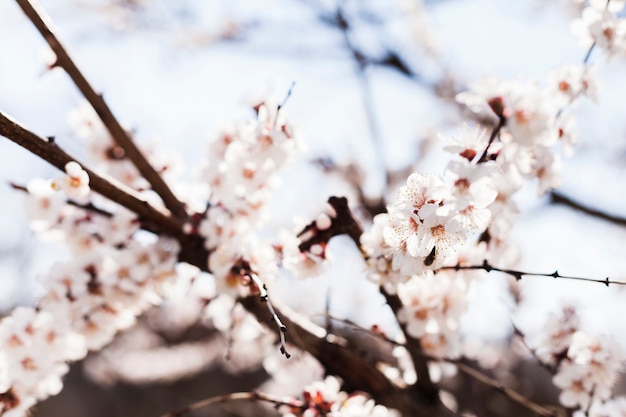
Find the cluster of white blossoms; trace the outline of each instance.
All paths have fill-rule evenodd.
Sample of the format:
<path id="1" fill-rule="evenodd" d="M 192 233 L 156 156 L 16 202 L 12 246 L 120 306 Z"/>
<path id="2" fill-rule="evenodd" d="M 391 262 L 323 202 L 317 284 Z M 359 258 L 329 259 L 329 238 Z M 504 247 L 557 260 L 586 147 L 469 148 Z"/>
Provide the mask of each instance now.
<path id="1" fill-rule="evenodd" d="M 364 393 L 357 393 L 349 394 L 340 390 L 341 382 L 339 379 L 333 376 L 327 376 L 324 381 L 318 381 L 308 385 L 303 391 L 302 400 L 305 406 L 299 407 L 295 407 L 287 413 L 282 413 L 283 417 L 398 417 L 398 413 L 381 405 L 377 404 Z"/>
<path id="2" fill-rule="evenodd" d="M 558 184 L 560 163 L 557 147 L 569 153 L 576 141 L 570 109 L 581 95 L 595 100 L 597 85 L 593 68 L 584 65 L 563 67 L 549 74 L 544 83 L 490 80 L 477 84 L 456 99 L 493 127 L 463 126 L 445 149 L 454 155 L 442 175 L 412 173 L 385 212 L 374 217 L 372 228 L 361 236 L 361 249 L 365 255 L 369 278 L 403 303 L 396 315 L 408 336 L 419 340 L 424 353 L 434 358 L 457 358 L 463 353 L 459 325 L 474 280 L 482 271 L 445 271 L 455 265 L 479 265 L 484 260 L 507 265 L 512 259 L 507 243 L 517 208 L 512 197 L 529 180 L 537 181 L 541 194 Z M 59 392 L 70 361 L 81 359 L 91 350 L 102 349 L 118 331 L 133 324 L 137 316 L 164 297 L 164 289 L 175 280 L 179 247 L 176 241 L 142 232 L 136 216 L 91 194 L 89 174 L 76 162 L 67 163 L 64 176 L 55 180 L 34 180 L 28 186 L 27 211 L 37 232 L 64 240 L 72 258 L 54 264 L 42 279 L 43 295 L 34 308 L 19 307 L 0 322 L 0 416 L 22 417 L 33 404 Z M 333 208 L 322 213 L 296 235 L 285 231 L 276 247 L 263 240 L 259 234 L 268 216 L 270 195 L 277 182 L 277 172 L 289 162 L 298 146 L 295 135 L 278 104 L 266 100 L 255 107 L 256 118 L 230 128 L 211 145 L 207 161 L 194 185 L 174 183 L 180 162 L 173 153 L 157 155 L 150 147 L 141 150 L 160 175 L 164 175 L 194 214 L 184 232 L 202 236 L 208 255 L 208 267 L 215 279 L 217 296 L 204 313 L 219 331 L 229 332 L 248 349 L 264 353 L 260 348 L 272 344 L 259 324 L 233 301 L 236 297 L 253 293 L 276 276 L 280 264 L 301 277 L 318 275 L 328 261 L 327 244 L 340 220 Z M 555 371 L 553 383 L 561 389 L 560 402 L 590 417 L 626 415 L 626 399 L 608 400 L 625 356 L 611 338 L 584 334 L 574 309 L 566 309 L 563 315 L 552 318 L 536 344 L 536 357 Z M 83 140 L 96 167 L 124 183 L 152 203 L 155 195 L 134 164 L 114 141 L 92 108 L 85 103 L 69 115 L 69 121 Z M 338 378 L 328 377 L 305 387 L 302 400 L 288 410 L 286 417 L 396 416 L 395 412 L 377 404 L 365 394 L 342 392 Z M 617 15 L 624 8 L 625 0 L 592 0 L 572 26 L 587 48 L 599 47 L 609 56 L 626 54 L 626 19 Z"/>
<path id="3" fill-rule="evenodd" d="M 449 171 L 450 175 L 443 178 L 432 175 L 410 174 L 406 186 L 401 187 L 396 200 L 388 209 L 389 226 L 383 229 L 383 237 L 391 256 L 391 267 L 405 275 L 418 274 L 441 267 L 456 247 L 461 246 L 477 231 L 484 229 L 489 224 L 490 212 L 485 208 L 495 200 L 496 194 L 489 178 L 480 174 L 481 169 L 471 169 L 467 163 L 450 164 Z"/>
<path id="4" fill-rule="evenodd" d="M 457 358 L 461 352 L 461 340 L 458 332 L 460 319 L 467 307 L 468 282 L 451 274 L 434 275 L 429 273 L 419 278 L 412 279 L 398 287 L 398 293 L 403 305 L 398 315 L 398 319 L 406 324 L 406 331 L 410 336 L 420 339 L 424 353 L 439 358 Z"/>
<path id="5" fill-rule="evenodd" d="M 573 335 L 577 332 L 580 327 L 581 322 L 576 310 L 573 306 L 565 306 L 559 314 L 551 313 L 541 332 L 537 334 L 536 339 L 528 341 L 533 345 L 535 356 L 543 363 L 553 368 L 565 357 L 572 342 Z"/>
<path id="6" fill-rule="evenodd" d="M 579 330 L 573 335 L 571 344 L 567 352 L 567 356 L 559 365 L 557 372 L 553 378 L 554 384 L 561 389 L 560 400 L 564 406 L 586 410 L 592 403 L 602 402 L 610 398 L 612 394 L 612 387 L 616 382 L 625 357 L 621 348 L 611 336 L 590 336 Z"/>
<path id="7" fill-rule="evenodd" d="M 586 48 L 590 47 L 594 45 L 602 49 L 609 58 L 616 55 L 626 56 L 626 18 L 619 17 L 618 13 L 623 9 L 626 2 L 622 0 L 590 0 L 588 6 L 583 10 L 581 18 L 577 19 L 572 22 L 572 30 L 581 40 L 581 45 Z"/>
<path id="8" fill-rule="evenodd" d="M 75 161 L 65 164 L 65 175 L 55 180 L 33 179 L 27 186 L 26 211 L 30 218 L 32 227 L 40 236 L 61 241 L 68 247 L 69 260 L 56 262 L 41 279 L 43 293 L 35 307 L 19 307 L 0 322 L 2 345 L 0 352 L 0 415 L 21 417 L 35 403 L 59 392 L 62 387 L 62 377 L 68 370 L 67 362 L 84 358 L 88 350 L 98 350 L 110 342 L 117 332 L 133 324 L 137 316 L 162 298 L 164 288 L 176 277 L 175 267 L 178 255 L 178 244 L 170 239 L 139 232 L 140 225 L 136 215 L 90 192 L 88 173 Z M 93 110 L 85 103 L 69 114 L 70 123 L 87 143 L 90 155 L 99 168 L 140 191 L 147 183 L 113 141 Z M 150 191 L 141 194 L 149 199 Z"/>
<path id="9" fill-rule="evenodd" d="M 622 417 L 626 416 L 626 396 L 619 396 L 603 402 L 596 402 L 590 407 L 588 411 L 579 410 L 573 413 L 573 417 Z"/>
<path id="10" fill-rule="evenodd" d="M 65 166 L 66 175 L 53 181 L 37 179 L 28 183 L 26 211 L 30 215 L 32 228 L 41 235 L 63 241 L 69 249 L 71 260 L 55 263 L 42 279 L 43 294 L 35 308 L 20 308 L 0 322 L 0 336 L 4 347 L 0 352 L 0 415 L 21 416 L 35 403 L 61 391 L 63 375 L 68 371 L 67 362 L 83 358 L 89 350 L 97 350 L 109 343 L 117 332 L 132 325 L 139 314 L 162 299 L 165 291 L 174 280 L 179 247 L 175 241 L 140 231 L 140 224 L 136 215 L 89 192 L 89 174 L 77 163 L 71 162 Z M 267 209 L 266 204 L 275 179 L 275 174 L 289 159 L 296 147 L 292 132 L 275 104 L 263 103 L 257 107 L 258 119 L 242 124 L 213 144 L 210 157 L 221 162 L 204 169 L 198 195 L 187 203 L 198 208 L 197 201 L 203 199 L 208 208 L 202 215 L 196 215 L 186 231 L 202 234 L 210 256 L 208 265 L 216 279 L 217 293 L 228 295 L 239 295 L 250 290 L 250 273 L 270 281 L 277 271 L 278 255 L 276 249 L 259 238 L 258 233 Z M 83 105 L 70 113 L 70 122 L 87 144 L 90 155 L 100 168 L 138 191 L 143 198 L 154 200 L 145 180 L 124 153 L 114 142 L 91 108 Z M 146 155 L 161 173 L 172 174 L 177 159 L 171 156 L 163 158 L 147 150 Z"/>
<path id="11" fill-rule="evenodd" d="M 473 87 L 472 91 L 459 94 L 458 99 L 485 118 L 493 120 L 494 129 L 491 134 L 483 128 L 463 126 L 457 135 L 450 138 L 450 145 L 444 148 L 456 156 L 449 164 L 444 176 L 413 173 L 386 212 L 375 217 L 372 230 L 363 236 L 362 243 L 367 253 L 371 278 L 392 292 L 395 285 L 430 270 L 436 270 L 448 262 L 454 253 L 479 233 L 489 248 L 487 256 L 494 258 L 506 252 L 500 248 L 507 240 L 517 208 L 511 197 L 530 179 L 538 179 L 540 192 L 544 192 L 558 184 L 560 160 L 553 146 L 560 142 L 568 151 L 574 142 L 568 113 L 561 111 L 583 94 L 595 98 L 596 83 L 592 71 L 583 67 L 566 67 L 551 73 L 544 89 L 540 89 L 533 83 L 489 80 Z"/>
<path id="12" fill-rule="evenodd" d="M 269 209 L 267 205 L 271 193 L 277 182 L 277 172 L 290 161 L 297 147 L 297 142 L 292 129 L 285 120 L 284 114 L 275 102 L 265 101 L 256 106 L 257 117 L 230 129 L 211 145 L 208 159 L 211 163 L 203 168 L 201 179 L 211 187 L 208 206 L 198 226 L 198 233 L 205 238 L 205 247 L 209 252 L 209 268 L 215 278 L 220 292 L 236 296 L 248 294 L 251 288 L 250 273 L 256 274 L 264 283 L 272 282 L 277 270 L 277 254 L 274 247 L 260 238 L 258 232 L 263 225 Z"/>
<path id="13" fill-rule="evenodd" d="M 0 352 L 0 414 L 9 417 L 20 417 L 26 414 L 27 410 L 37 402 L 60 392 L 63 385 L 61 378 L 69 371 L 66 361 L 81 359 L 86 355 L 85 339 L 67 329 L 67 323 L 58 321 L 51 313 L 26 307 L 18 307 L 7 317 L 0 322 L 0 341 L 2 348 Z"/>
<path id="14" fill-rule="evenodd" d="M 535 355 L 543 364 L 556 371 L 552 381 L 561 391 L 559 399 L 564 406 L 575 409 L 579 409 L 585 416 L 590 407 L 594 407 L 598 413 L 601 408 L 607 409 L 603 404 L 611 397 L 613 386 L 616 382 L 626 357 L 620 346 L 612 337 L 604 335 L 592 336 L 579 329 L 580 319 L 573 307 L 565 307 L 560 315 L 553 314 L 546 323 L 545 330 L 538 335 L 533 345 Z"/>
<path id="15" fill-rule="evenodd" d="M 459 94 L 457 99 L 479 115 L 493 120 L 494 125 L 500 123 L 502 127 L 498 133 L 499 139 L 492 144 L 479 162 L 493 161 L 501 173 L 510 192 L 519 189 L 527 179 L 537 179 L 540 193 L 558 186 L 561 162 L 560 157 L 555 151 L 555 145 L 560 144 L 566 152 L 570 152 L 576 140 L 571 113 L 564 110 L 578 98 L 583 95 L 594 99 L 597 91 L 597 83 L 594 69 L 583 66 L 567 66 L 550 72 L 542 88 L 536 82 L 504 81 L 491 79 L 472 86 L 471 91 Z M 485 148 L 479 150 L 473 147 L 470 148 L 483 153 Z"/>
<path id="16" fill-rule="evenodd" d="M 137 316 L 160 299 L 162 285 L 175 277 L 178 246 L 175 242 L 165 238 L 137 238 L 138 223 L 134 215 L 122 210 L 109 214 L 94 212 L 65 202 L 66 197 L 54 192 L 51 181 L 35 180 L 28 185 L 27 208 L 38 231 L 64 240 L 70 250 L 71 260 L 56 262 L 41 280 L 44 293 L 34 308 L 18 308 L 0 323 L 0 336 L 3 348 L 0 352 L 0 406 L 5 416 L 20 416 L 37 401 L 59 392 L 62 386 L 61 378 L 68 370 L 67 362 L 83 358 L 88 350 L 97 350 L 109 343 L 118 331 L 133 324 Z M 80 177 L 79 165 L 68 167 L 68 175 Z"/>
<path id="17" fill-rule="evenodd" d="M 481 274 L 442 273 L 432 274 L 443 266 L 459 264 L 479 264 L 487 257 L 485 244 L 476 244 L 476 238 L 490 226 L 492 206 L 503 206 L 498 200 L 498 171 L 493 163 L 472 163 L 486 148 L 489 141 L 483 129 L 463 127 L 462 135 L 454 138 L 447 149 L 455 155 L 443 176 L 411 174 L 406 184 L 400 188 L 395 201 L 388 206 L 388 212 L 375 216 L 371 230 L 362 235 L 361 243 L 367 258 L 369 277 L 391 294 L 397 293 L 403 305 L 398 316 L 409 335 L 420 340 L 425 353 L 440 358 L 454 358 L 459 356 L 461 343 L 459 331 L 459 321 L 467 306 L 467 299 L 474 276 Z"/>
<path id="18" fill-rule="evenodd" d="M 482 119 L 492 124 L 491 130 L 477 126 L 462 126 L 445 149 L 454 155 L 443 175 L 413 173 L 399 190 L 387 213 L 377 215 L 370 230 L 362 235 L 361 243 L 366 256 L 369 277 L 391 294 L 397 293 L 403 304 L 399 317 L 409 335 L 419 339 L 426 352 L 436 357 L 457 357 L 460 353 L 459 319 L 465 310 L 472 280 L 481 273 L 447 274 L 440 268 L 458 265 L 480 265 L 484 260 L 504 266 L 515 260 L 515 254 L 508 241 L 518 209 L 512 197 L 530 180 L 536 180 L 540 194 L 558 185 L 561 162 L 559 152 L 571 153 L 576 140 L 570 109 L 582 95 L 595 100 L 597 88 L 594 69 L 582 65 L 563 67 L 550 73 L 544 83 L 513 81 L 488 80 L 472 86 L 470 91 L 458 95 L 457 100 Z"/>
<path id="19" fill-rule="evenodd" d="M 257 117 L 236 125 L 226 131 L 212 143 L 207 160 L 211 162 L 205 168 L 201 178 L 211 186 L 210 202 L 214 205 L 220 204 L 236 215 L 245 215 L 255 221 L 263 218 L 265 206 L 277 181 L 276 173 L 291 160 L 297 145 L 293 130 L 286 121 L 284 113 L 276 102 L 266 101 L 255 106 Z"/>

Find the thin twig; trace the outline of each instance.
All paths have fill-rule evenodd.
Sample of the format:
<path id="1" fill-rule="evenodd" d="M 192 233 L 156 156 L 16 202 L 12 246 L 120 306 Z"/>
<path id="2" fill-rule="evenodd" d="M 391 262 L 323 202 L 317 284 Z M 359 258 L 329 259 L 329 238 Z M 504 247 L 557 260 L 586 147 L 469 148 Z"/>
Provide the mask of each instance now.
<path id="1" fill-rule="evenodd" d="M 51 19 L 39 3 L 35 0 L 16 0 L 24 12 L 44 38 L 57 57 L 54 65 L 63 68 L 67 73 L 98 115 L 114 140 L 123 149 L 125 154 L 133 163 L 142 175 L 151 185 L 154 190 L 161 198 L 168 209 L 179 219 L 185 219 L 187 216 L 184 204 L 176 197 L 160 174 L 155 170 L 135 144 L 109 108 L 102 96 L 96 92 L 78 68 L 55 33 Z"/>
<path id="2" fill-rule="evenodd" d="M 279 316 L 271 303 L 267 298 L 264 300 L 271 315 L 273 321 L 277 326 L 279 331 L 278 331 L 280 342 L 280 351 L 286 358 L 290 358 L 291 354 L 287 351 L 286 347 L 286 343 L 285 334 L 287 331 L 287 326 L 281 321 Z"/>
<path id="3" fill-rule="evenodd" d="M 267 288 L 263 281 L 259 278 L 257 274 L 250 271 L 245 271 L 243 275 L 247 276 L 255 285 L 258 289 L 260 298 L 264 301 L 267 301 L 268 297 Z"/>
<path id="4" fill-rule="evenodd" d="M 271 315 L 273 321 L 278 327 L 278 333 L 280 341 L 280 352 L 287 358 L 291 357 L 286 348 L 286 343 L 285 334 L 287 331 L 287 327 L 283 324 L 270 301 L 266 286 L 258 276 L 257 274 L 246 270 L 245 275 L 249 277 L 258 289 L 260 299 L 266 303 L 267 308 Z"/>
<path id="5" fill-rule="evenodd" d="M 69 198 L 66 202 L 67 204 L 84 210 L 91 213 L 97 214 L 106 218 L 110 218 L 113 217 L 113 213 L 110 212 L 96 206 L 92 202 L 86 203 L 80 203 Z M 27 187 L 11 182 L 9 182 L 10 187 L 16 190 L 28 193 Z"/>
<path id="6" fill-rule="evenodd" d="M 260 392 L 253 391 L 251 392 L 237 392 L 208 398 L 191 404 L 179 410 L 162 414 L 161 417 L 179 417 L 210 405 L 236 401 L 251 401 L 268 402 L 275 405 L 277 407 L 282 406 L 286 406 L 298 409 L 303 409 L 304 405 L 302 401 L 295 399 L 277 396 Z"/>
<path id="7" fill-rule="evenodd" d="M 591 54 L 594 49 L 595 45 L 596 47 L 596 42 L 594 41 L 589 48 L 583 60 L 583 64 L 587 64 L 590 58 Z"/>
<path id="8" fill-rule="evenodd" d="M 506 119 L 502 116 L 499 115 L 497 124 L 492 131 L 488 143 L 479 159 L 478 158 L 478 163 L 482 163 L 487 162 L 488 151 L 490 147 L 506 122 Z"/>
<path id="9" fill-rule="evenodd" d="M 564 279 L 600 283 L 608 287 L 610 284 L 617 285 L 626 285 L 626 282 L 620 281 L 614 281 L 607 277 L 603 279 L 599 279 L 584 277 L 566 275 L 562 275 L 557 271 L 550 273 L 541 273 L 529 272 L 511 269 L 505 269 L 496 267 L 492 265 L 486 260 L 480 265 L 462 265 L 458 264 L 454 266 L 446 266 L 434 271 L 436 273 L 443 270 L 453 270 L 457 271 L 466 270 L 483 270 L 487 272 L 493 272 L 491 271 L 501 272 L 513 276 L 516 280 L 520 280 L 525 276 L 550 277 L 556 279 Z"/>
<path id="10" fill-rule="evenodd" d="M 622 227 L 626 227 L 626 218 L 613 215 L 607 213 L 584 205 L 565 195 L 556 191 L 552 191 L 550 194 L 550 202 L 553 204 L 561 204 L 586 214 L 606 221 Z"/>
<path id="11" fill-rule="evenodd" d="M 285 106 L 292 94 L 293 90 L 295 86 L 295 81 L 293 81 L 290 86 L 288 90 L 286 95 L 281 103 L 278 105 L 278 109 L 276 110 L 280 111 Z"/>

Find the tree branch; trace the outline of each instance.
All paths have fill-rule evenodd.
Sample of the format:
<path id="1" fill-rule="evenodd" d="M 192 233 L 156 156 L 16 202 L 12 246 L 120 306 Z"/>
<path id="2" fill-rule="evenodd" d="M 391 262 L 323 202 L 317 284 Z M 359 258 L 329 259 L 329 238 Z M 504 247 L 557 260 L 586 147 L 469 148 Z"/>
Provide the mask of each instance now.
<path id="1" fill-rule="evenodd" d="M 82 164 L 79 165 L 88 173 L 90 181 L 89 185 L 91 189 L 109 199 L 129 209 L 151 225 L 155 230 L 173 237 L 182 237 L 183 233 L 179 221 L 171 217 L 166 213 L 154 207 L 137 195 L 135 191 L 111 178 L 106 178 L 97 174 Z M 28 150 L 64 172 L 66 163 L 73 161 L 78 161 L 64 151 L 52 140 L 38 136 L 25 128 L 0 110 L 0 134 L 10 140 Z"/>
<path id="2" fill-rule="evenodd" d="M 513 323 L 511 323 L 514 333 L 520 340 L 522 344 L 528 351 L 540 366 L 550 373 L 552 375 L 556 374 L 559 363 L 560 364 L 561 360 L 567 357 L 567 347 L 561 354 L 555 355 L 556 359 L 556 365 L 552 365 L 543 361 L 537 354 L 536 350 L 530 347 L 527 341 L 526 335 Z"/>
<path id="3" fill-rule="evenodd" d="M 477 159 L 478 163 L 483 163 L 488 161 L 488 152 L 495 139 L 500 132 L 502 128 L 506 124 L 506 119 L 500 114 L 498 114 L 498 123 L 494 127 L 490 136 L 488 143 L 480 157 Z"/>
<path id="4" fill-rule="evenodd" d="M 555 204 L 561 204 L 586 214 L 606 221 L 622 227 L 626 227 L 626 218 L 612 215 L 577 202 L 571 198 L 563 194 L 553 190 L 550 194 L 550 203 Z"/>
<path id="5" fill-rule="evenodd" d="M 443 270 L 453 270 L 457 271 L 466 270 L 483 270 L 487 272 L 493 272 L 491 271 L 501 272 L 513 276 L 516 280 L 520 280 L 525 276 L 550 277 L 556 279 L 563 279 L 601 283 L 608 287 L 610 284 L 617 285 L 626 285 L 626 282 L 620 281 L 614 281 L 607 277 L 603 279 L 598 279 L 583 277 L 564 275 L 561 274 L 557 271 L 550 273 L 540 273 L 528 272 L 511 269 L 504 269 L 493 266 L 486 260 L 480 265 L 467 265 L 465 266 L 458 264 L 454 266 L 445 266 L 433 272 L 436 273 Z"/>
<path id="6" fill-rule="evenodd" d="M 328 333 L 322 328 L 283 306 L 275 306 L 277 312 L 283 319 L 292 343 L 300 349 L 308 352 L 320 362 L 328 373 L 341 377 L 346 384 L 353 389 L 368 392 L 376 402 L 391 408 L 397 409 L 404 416 L 429 416 L 438 417 L 450 416 L 454 415 L 440 403 L 438 397 L 434 399 L 426 393 L 409 389 L 402 389 L 393 385 L 383 373 L 370 360 L 349 347 L 344 339 L 338 336 Z M 258 297 L 251 296 L 239 300 L 241 304 L 259 320 L 272 330 L 277 331 L 271 315 Z"/>
<path id="7" fill-rule="evenodd" d="M 346 198 L 332 196 L 328 201 L 335 211 L 336 215 L 332 220 L 331 227 L 316 234 L 298 246 L 301 251 L 306 250 L 316 243 L 328 242 L 332 237 L 345 234 L 349 236 L 364 256 L 363 250 L 360 244 L 360 238 L 363 232 L 362 228 L 351 211 Z M 415 385 L 405 390 L 427 406 L 436 408 L 439 403 L 438 389 L 431 381 L 426 361 L 424 359 L 420 341 L 409 336 L 401 324 L 407 340 L 406 346 L 412 358 L 418 379 Z M 381 290 L 396 317 L 398 312 L 401 307 L 401 303 L 398 297 L 387 293 L 382 289 Z M 299 235 L 303 235 L 313 225 L 308 225 Z M 374 390 L 362 388 L 369 392 Z M 322 361 L 323 365 L 329 366 Z"/>
<path id="8" fill-rule="evenodd" d="M 335 212 L 336 216 L 332 218 L 331 226 L 327 229 L 319 231 L 311 237 L 303 241 L 298 247 L 301 252 L 307 251 L 315 244 L 327 243 L 333 237 L 341 235 L 348 235 L 352 240 L 360 251 L 364 253 L 360 243 L 360 238 L 363 232 L 362 227 L 354 217 L 348 205 L 347 199 L 343 197 L 330 196 L 327 203 L 332 207 Z M 310 230 L 315 227 L 315 222 L 312 222 L 303 229 L 298 235 L 298 238 Z"/>
<path id="9" fill-rule="evenodd" d="M 414 352 L 415 355 L 423 360 L 427 360 L 437 362 L 443 362 L 453 364 L 463 373 L 471 378 L 495 389 L 501 392 L 513 401 L 542 416 L 551 416 L 553 417 L 560 416 L 560 409 L 553 409 L 534 402 L 522 394 L 492 378 L 481 371 L 470 366 L 461 359 L 438 358 L 421 352 Z M 391 340 L 382 334 L 363 327 L 349 320 L 330 317 L 334 320 L 340 321 L 359 330 L 370 334 L 374 337 L 376 337 L 395 346 L 406 346 L 404 344 Z M 554 369 L 550 371 L 554 374 Z"/>
<path id="10" fill-rule="evenodd" d="M 174 194 L 161 176 L 150 164 L 115 117 L 101 95 L 97 93 L 89 83 L 73 61 L 56 35 L 50 18 L 36 0 L 16 0 L 19 5 L 44 38 L 57 57 L 55 65 L 64 69 L 96 112 L 115 141 L 124 151 L 125 155 L 132 161 L 142 175 L 151 185 L 154 190 L 161 198 L 166 206 L 174 216 L 180 219 L 185 219 L 187 215 L 184 205 Z"/>

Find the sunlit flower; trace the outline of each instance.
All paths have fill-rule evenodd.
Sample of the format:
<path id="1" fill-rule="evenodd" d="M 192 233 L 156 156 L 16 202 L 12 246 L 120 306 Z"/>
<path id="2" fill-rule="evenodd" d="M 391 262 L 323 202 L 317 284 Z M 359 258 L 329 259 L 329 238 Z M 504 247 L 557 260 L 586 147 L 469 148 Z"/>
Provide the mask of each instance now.
<path id="1" fill-rule="evenodd" d="M 65 164 L 65 169 L 66 175 L 59 180 L 53 181 L 52 186 L 55 189 L 63 190 L 67 196 L 71 198 L 82 199 L 88 195 L 90 190 L 89 185 L 89 176 L 87 173 L 77 162 L 72 161 Z"/>
<path id="2" fill-rule="evenodd" d="M 622 54 L 626 52 L 626 19 L 617 17 L 613 12 L 614 8 L 618 8 L 623 7 L 623 2 L 610 2 L 610 8 L 599 8 L 600 4 L 596 1 L 594 6 L 588 7 L 583 10 L 581 18 L 577 19 L 572 22 L 572 30 L 576 35 L 580 37 L 582 46 L 587 48 L 594 44 L 598 47 L 604 50 L 608 57 L 618 54 Z"/>

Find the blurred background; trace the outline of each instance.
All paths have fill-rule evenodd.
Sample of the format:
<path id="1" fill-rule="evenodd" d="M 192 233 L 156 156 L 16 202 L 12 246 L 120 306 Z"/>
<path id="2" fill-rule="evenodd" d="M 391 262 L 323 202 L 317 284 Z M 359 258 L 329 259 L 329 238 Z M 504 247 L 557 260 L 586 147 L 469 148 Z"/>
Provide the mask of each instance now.
<path id="1" fill-rule="evenodd" d="M 230 123 L 253 116 L 249 105 L 270 94 L 282 101 L 293 84 L 286 110 L 306 148 L 283 178 L 268 229 L 292 226 L 294 216 L 315 217 L 329 195 L 347 195 L 380 206 L 380 198 L 390 198 L 409 171 L 441 173 L 447 164 L 440 135 L 454 134 L 463 121 L 471 122 L 454 101 L 454 95 L 489 75 L 504 79 L 542 79 L 553 68 L 582 62 L 585 53 L 569 30 L 570 21 L 580 15 L 580 6 L 569 0 L 519 0 L 511 3 L 494 0 L 266 0 L 260 3 L 241 0 L 51 0 L 42 1 L 71 55 L 93 85 L 100 90 L 118 118 L 134 128 L 137 140 L 181 153 L 190 173 L 206 153 L 209 141 Z M 517 196 L 521 211 L 513 236 L 519 251 L 518 269 L 539 272 L 552 272 L 625 281 L 626 215 L 626 66 L 618 57 L 607 63 L 601 51 L 594 51 L 590 62 L 597 64 L 602 87 L 596 104 L 587 100 L 575 109 L 580 141 L 573 157 L 565 159 L 560 194 L 615 218 L 613 222 L 553 203 L 549 196 L 538 196 L 532 183 Z M 215 330 L 189 319 L 174 332 L 158 326 L 177 310 L 155 309 L 104 351 L 73 367 L 63 393 L 37 406 L 35 416 L 155 416 L 206 396 L 257 387 L 268 376 L 258 364 L 238 368 L 225 359 L 228 347 Z M 67 124 L 67 113 L 81 102 L 80 94 L 62 70 L 47 70 L 45 42 L 14 2 L 1 2 L 0 7 L 0 108 L 40 135 L 51 136 L 72 155 L 84 155 L 83 145 Z M 625 295 L 621 287 L 534 278 L 525 279 L 519 286 L 520 306 L 512 299 L 509 279 L 493 274 L 478 287 L 462 326 L 467 335 L 496 343 L 512 336 L 512 322 L 530 332 L 565 302 L 577 303 L 583 316 L 583 327 L 594 333 L 613 333 L 626 347 Z M 26 184 L 31 178 L 57 176 L 53 168 L 6 140 L 0 142 L 0 200 L 5 214 L 0 217 L 0 308 L 5 312 L 18 305 L 33 304 L 40 292 L 36 278 L 65 253 L 52 243 L 38 242 L 30 231 L 19 194 L 8 183 Z M 376 290 L 353 272 L 359 255 L 338 240 L 333 267 L 319 280 L 279 285 L 274 293 L 310 315 L 323 313 L 330 288 L 332 314 L 367 325 L 382 320 Z M 261 415 L 259 410 L 221 408 L 196 415 Z M 175 370 L 172 378 L 158 375 L 153 364 L 166 364 Z M 193 366 L 178 357 L 194 358 Z"/>

